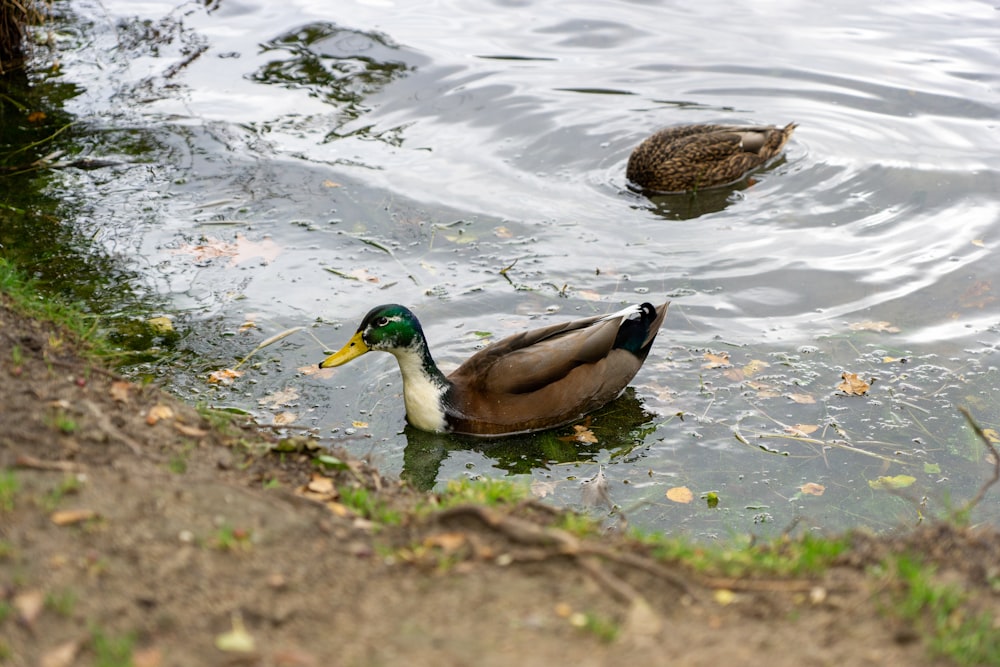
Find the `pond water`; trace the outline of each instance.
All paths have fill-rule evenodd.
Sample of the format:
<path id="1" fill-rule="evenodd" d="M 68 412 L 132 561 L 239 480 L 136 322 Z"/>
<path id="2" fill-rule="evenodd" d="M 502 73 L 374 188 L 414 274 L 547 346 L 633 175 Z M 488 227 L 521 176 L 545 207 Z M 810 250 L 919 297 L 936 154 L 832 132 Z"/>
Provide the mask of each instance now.
<path id="1" fill-rule="evenodd" d="M 125 372 L 153 377 L 189 400 L 250 411 L 262 422 L 304 428 L 426 488 L 463 475 L 528 480 L 537 495 L 560 505 L 586 507 L 588 480 L 601 475 L 616 520 L 699 539 L 780 532 L 792 524 L 826 530 L 906 526 L 961 506 L 992 472 L 992 462 L 956 407 L 967 406 L 984 428 L 1000 428 L 997 397 L 1000 312 L 993 281 L 1000 279 L 1000 13 L 989 3 L 964 0 L 838 4 L 837 12 L 805 1 L 691 4 L 634 0 L 411 2 L 396 0 L 214 0 L 198 3 L 76 0 L 63 32 L 58 78 L 79 88 L 64 108 L 77 119 L 76 142 L 117 167 L 60 171 L 50 189 L 79 203 L 74 224 L 119 266 L 129 286 L 159 308 L 134 317 L 169 316 L 178 335 L 165 361 L 130 365 Z M 371 354 L 339 369 L 314 373 L 315 363 L 345 342 L 370 306 L 402 302 L 419 314 L 439 364 L 452 368 L 490 338 L 560 320 L 616 310 L 625 302 L 672 300 L 664 330 L 627 395 L 590 419 L 596 443 L 571 443 L 572 429 L 489 443 L 426 435 L 405 427 L 400 378 L 391 356 Z M 687 123 L 784 124 L 800 124 L 781 159 L 736 188 L 649 200 L 626 189 L 624 166 L 632 147 L 659 127 Z M 267 338 L 297 325 L 306 328 L 256 353 L 231 386 L 207 383 L 209 372 L 232 366 Z M 864 397 L 837 390 L 845 371 L 873 383 Z M 994 492 L 973 515 L 977 521 L 1000 522 L 1000 498 Z M 669 499 L 680 486 L 694 492 L 690 504 Z"/>

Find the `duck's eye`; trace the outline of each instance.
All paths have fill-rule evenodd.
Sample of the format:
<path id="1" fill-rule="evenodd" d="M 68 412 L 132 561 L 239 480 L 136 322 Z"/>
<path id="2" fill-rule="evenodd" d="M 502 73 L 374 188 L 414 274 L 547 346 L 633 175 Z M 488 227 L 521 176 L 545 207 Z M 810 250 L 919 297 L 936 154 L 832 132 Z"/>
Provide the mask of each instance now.
<path id="1" fill-rule="evenodd" d="M 379 318 L 376 322 L 376 326 L 381 327 L 386 325 L 389 323 L 389 319 L 384 316 Z"/>

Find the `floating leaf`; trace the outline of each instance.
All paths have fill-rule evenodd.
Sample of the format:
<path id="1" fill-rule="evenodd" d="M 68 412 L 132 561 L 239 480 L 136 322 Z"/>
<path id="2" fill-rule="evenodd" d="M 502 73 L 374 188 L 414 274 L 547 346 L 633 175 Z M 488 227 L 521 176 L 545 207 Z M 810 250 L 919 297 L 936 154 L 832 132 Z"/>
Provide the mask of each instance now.
<path id="1" fill-rule="evenodd" d="M 329 188 L 338 188 L 342 185 L 338 183 L 328 179 L 323 181 L 323 186 Z"/>
<path id="2" fill-rule="evenodd" d="M 298 418 L 298 414 L 287 411 L 276 413 L 272 420 L 272 424 L 276 426 L 284 426 L 295 422 Z"/>
<path id="3" fill-rule="evenodd" d="M 666 491 L 666 497 L 670 500 L 677 503 L 687 504 L 693 501 L 693 494 L 688 487 L 672 487 Z"/>
<path id="4" fill-rule="evenodd" d="M 718 493 L 714 491 L 703 493 L 702 498 L 706 501 L 706 505 L 710 508 L 717 508 L 719 501 L 719 497 Z"/>
<path id="5" fill-rule="evenodd" d="M 574 425 L 574 433 L 570 435 L 559 437 L 559 440 L 568 442 L 591 443 L 597 443 L 598 440 L 594 433 L 586 425 Z"/>
<path id="6" fill-rule="evenodd" d="M 904 488 L 910 486 L 916 481 L 915 477 L 908 475 L 897 475 L 895 476 L 881 476 L 875 480 L 868 480 L 870 488 L 878 490 Z"/>
<path id="7" fill-rule="evenodd" d="M 996 297 L 991 294 L 992 288 L 992 282 L 987 280 L 977 282 L 968 288 L 964 294 L 959 299 L 959 304 L 964 308 L 977 308 L 981 309 L 996 300 Z"/>
<path id="8" fill-rule="evenodd" d="M 227 652 L 232 652 L 249 653 L 255 651 L 255 642 L 253 638 L 247 631 L 242 620 L 242 616 L 238 613 L 233 613 L 232 618 L 232 630 L 228 632 L 218 635 L 215 640 L 215 644 L 218 649 Z"/>
<path id="9" fill-rule="evenodd" d="M 887 356 L 882 357 L 882 363 L 888 363 L 905 362 L 905 358 L 899 358 Z"/>
<path id="10" fill-rule="evenodd" d="M 269 238 L 265 238 L 259 242 L 250 240 L 238 232 L 236 236 L 235 251 L 229 265 L 234 266 L 255 259 L 261 259 L 263 263 L 267 264 L 274 260 L 282 251 L 281 247 Z"/>
<path id="11" fill-rule="evenodd" d="M 837 385 L 837 389 L 844 392 L 849 395 L 865 395 L 870 388 L 870 384 L 861 379 L 857 374 L 845 372 L 841 376 L 843 381 Z"/>
<path id="12" fill-rule="evenodd" d="M 259 399 L 258 403 L 263 406 L 276 409 L 284 405 L 288 405 L 298 400 L 300 396 L 299 390 L 294 387 L 287 387 L 283 389 L 275 391 Z"/>
<path id="13" fill-rule="evenodd" d="M 901 332 L 899 328 L 886 321 L 865 321 L 861 322 L 849 323 L 848 328 L 854 331 L 869 331 L 883 333 L 896 333 Z"/>
<path id="14" fill-rule="evenodd" d="M 823 496 L 826 487 L 818 483 L 808 482 L 799 487 L 802 494 L 817 496 Z"/>
<path id="15" fill-rule="evenodd" d="M 923 466 L 925 474 L 940 474 L 941 470 L 940 465 L 936 463 L 925 462 Z"/>
<path id="16" fill-rule="evenodd" d="M 792 393 L 787 395 L 788 398 L 794 402 L 800 404 L 815 404 L 815 399 L 812 395 L 803 393 Z"/>
<path id="17" fill-rule="evenodd" d="M 370 427 L 368 422 L 360 421 L 352 421 L 352 427 L 355 428 L 366 428 Z"/>
<path id="18" fill-rule="evenodd" d="M 171 407 L 162 404 L 158 404 L 150 408 L 146 416 L 146 423 L 151 426 L 165 419 L 170 419 L 174 417 L 174 413 Z"/>
<path id="19" fill-rule="evenodd" d="M 995 444 L 1000 443 L 1000 434 L 994 429 L 983 429 L 983 433 L 990 442 Z"/>
<path id="20" fill-rule="evenodd" d="M 214 384 L 229 385 L 238 377 L 242 376 L 243 372 L 233 369 L 220 369 L 209 374 L 208 379 L 209 383 Z"/>
<path id="21" fill-rule="evenodd" d="M 707 352 L 702 356 L 710 362 L 705 364 L 704 363 L 703 368 L 718 368 L 728 366 L 730 365 L 729 355 L 726 353 L 716 354 Z"/>
<path id="22" fill-rule="evenodd" d="M 818 425 L 812 424 L 795 424 L 794 426 L 786 427 L 785 431 L 795 435 L 801 435 L 803 436 L 808 435 L 819 429 Z"/>
<path id="23" fill-rule="evenodd" d="M 538 498 L 544 498 L 554 493 L 556 486 L 556 482 L 552 481 L 533 480 L 530 485 L 531 494 Z"/>
<path id="24" fill-rule="evenodd" d="M 746 377 L 751 377 L 759 373 L 771 365 L 763 360 L 752 360 L 741 369 Z"/>
<path id="25" fill-rule="evenodd" d="M 162 316 L 147 319 L 146 323 L 155 333 L 162 334 L 172 333 L 174 329 L 172 322 L 168 317 Z"/>
<path id="26" fill-rule="evenodd" d="M 513 234 L 507 227 L 503 226 L 498 227 L 494 228 L 493 233 L 497 238 L 506 239 L 512 238 Z"/>
<path id="27" fill-rule="evenodd" d="M 979 247 L 985 247 L 985 242 L 981 239 L 975 239 L 971 241 L 972 244 Z"/>

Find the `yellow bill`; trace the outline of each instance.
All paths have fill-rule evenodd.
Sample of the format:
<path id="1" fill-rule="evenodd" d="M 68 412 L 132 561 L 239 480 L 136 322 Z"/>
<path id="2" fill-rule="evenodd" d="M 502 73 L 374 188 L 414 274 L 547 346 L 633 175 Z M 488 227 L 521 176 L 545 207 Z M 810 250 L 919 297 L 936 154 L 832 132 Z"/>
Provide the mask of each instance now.
<path id="1" fill-rule="evenodd" d="M 368 352 L 369 348 L 363 340 L 361 332 L 357 332 L 344 347 L 337 352 L 323 360 L 319 365 L 320 369 L 340 366 Z"/>

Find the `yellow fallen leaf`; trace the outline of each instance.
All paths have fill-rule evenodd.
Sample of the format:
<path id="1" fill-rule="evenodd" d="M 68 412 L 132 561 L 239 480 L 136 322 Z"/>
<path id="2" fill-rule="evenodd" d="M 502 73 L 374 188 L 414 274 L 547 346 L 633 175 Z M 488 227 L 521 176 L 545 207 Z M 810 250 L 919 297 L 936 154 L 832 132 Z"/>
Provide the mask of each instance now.
<path id="1" fill-rule="evenodd" d="M 716 589 L 713 594 L 713 597 L 716 603 L 722 606 L 727 606 L 731 604 L 735 601 L 736 597 L 735 593 L 728 589 Z"/>
<path id="2" fill-rule="evenodd" d="M 329 188 L 338 188 L 342 185 L 338 183 L 328 179 L 323 181 L 323 186 Z"/>
<path id="3" fill-rule="evenodd" d="M 247 631 L 242 620 L 242 616 L 238 613 L 233 613 L 232 618 L 232 630 L 228 632 L 218 635 L 215 640 L 215 644 L 218 649 L 227 652 L 232 652 L 249 653 L 255 651 L 255 642 L 253 638 Z"/>
<path id="4" fill-rule="evenodd" d="M 788 427 L 785 430 L 790 433 L 797 435 L 808 435 L 819 429 L 818 425 L 810 424 L 795 424 L 794 426 Z"/>
<path id="5" fill-rule="evenodd" d="M 170 333 L 174 331 L 174 328 L 172 322 L 168 317 L 161 316 L 147 319 L 146 323 L 155 333 L 162 334 Z"/>
<path id="6" fill-rule="evenodd" d="M 752 360 L 742 368 L 743 372 L 746 377 L 751 377 L 759 373 L 769 366 L 770 364 L 761 360 Z"/>
<path id="7" fill-rule="evenodd" d="M 530 483 L 530 488 L 532 495 L 538 498 L 544 498 L 554 493 L 556 486 L 556 482 L 552 481 L 534 480 Z"/>
<path id="8" fill-rule="evenodd" d="M 875 480 L 868 480 L 870 488 L 878 490 L 904 488 L 910 486 L 916 481 L 915 477 L 908 475 L 897 475 L 895 476 L 881 476 Z"/>
<path id="9" fill-rule="evenodd" d="M 248 239 L 238 232 L 236 236 L 235 250 L 230 261 L 230 266 L 234 266 L 258 258 L 265 264 L 270 263 L 282 252 L 282 248 L 269 238 L 265 238 L 261 241 L 253 241 Z"/>
<path id="10" fill-rule="evenodd" d="M 96 511 L 89 509 L 73 509 L 69 510 L 62 510 L 54 512 L 50 515 L 50 519 L 56 526 L 64 526 L 84 522 L 95 518 L 99 515 Z"/>
<path id="11" fill-rule="evenodd" d="M 76 640 L 71 640 L 46 651 L 41 657 L 38 663 L 40 667 L 71 667 L 75 661 L 81 646 L 80 642 Z"/>
<path id="12" fill-rule="evenodd" d="M 40 590 L 30 590 L 16 595 L 13 600 L 13 607 L 18 611 L 18 619 L 25 625 L 31 626 L 38 617 L 44 607 L 45 597 L 44 593 Z"/>
<path id="13" fill-rule="evenodd" d="M 424 541 L 423 545 L 428 548 L 437 548 L 446 553 L 453 553 L 464 546 L 467 541 L 467 537 L 465 533 L 459 532 L 452 532 L 448 533 L 440 533 L 428 536 Z"/>
<path id="14" fill-rule="evenodd" d="M 352 421 L 352 427 L 355 428 L 368 428 L 369 426 L 368 422 L 360 421 Z"/>
<path id="15" fill-rule="evenodd" d="M 559 440 L 567 442 L 592 443 L 597 443 L 598 440 L 594 433 L 586 425 L 574 425 L 574 433 L 570 435 L 558 437 Z"/>
<path id="16" fill-rule="evenodd" d="M 320 494 L 325 496 L 335 494 L 334 480 L 318 473 L 313 473 L 310 480 L 305 487 L 308 491 L 316 494 Z"/>
<path id="17" fill-rule="evenodd" d="M 886 321 L 865 321 L 861 322 L 849 323 L 848 328 L 854 331 L 869 331 L 883 333 L 896 333 L 901 332 L 899 328 Z"/>
<path id="18" fill-rule="evenodd" d="M 959 304 L 964 308 L 977 308 L 981 309 L 996 300 L 996 297 L 991 294 L 992 288 L 992 282 L 989 280 L 978 281 L 967 289 L 959 299 Z"/>
<path id="19" fill-rule="evenodd" d="M 979 247 L 985 247 L 985 242 L 981 239 L 975 239 L 971 241 L 972 244 Z"/>
<path id="20" fill-rule="evenodd" d="M 208 381 L 211 384 L 229 385 L 238 377 L 242 376 L 243 372 L 232 369 L 220 369 L 209 374 Z"/>
<path id="21" fill-rule="evenodd" d="M 815 404 L 815 398 L 811 395 L 803 393 L 792 393 L 788 394 L 788 398 L 794 402 L 800 404 Z"/>
<path id="22" fill-rule="evenodd" d="M 136 386 L 129 381 L 113 381 L 109 389 L 109 394 L 115 402 L 124 403 L 128 403 L 130 399 L 131 390 Z"/>
<path id="23" fill-rule="evenodd" d="M 294 423 L 298 418 L 298 414 L 287 411 L 277 413 L 273 416 L 272 423 L 275 426 L 282 426 Z"/>
<path id="24" fill-rule="evenodd" d="M 994 429 L 983 429 L 983 433 L 987 438 L 990 442 L 995 444 L 1000 443 L 1000 434 Z"/>
<path id="25" fill-rule="evenodd" d="M 174 422 L 174 428 L 183 435 L 190 437 L 203 437 L 208 435 L 208 431 L 197 427 L 183 424 L 178 422 Z"/>
<path id="26" fill-rule="evenodd" d="M 825 486 L 817 483 L 809 482 L 799 487 L 802 494 L 817 496 L 822 496 L 825 491 Z"/>
<path id="27" fill-rule="evenodd" d="M 258 325 L 253 321 L 247 320 L 238 327 L 238 331 L 241 333 L 248 331 L 248 330 L 258 328 Z"/>
<path id="28" fill-rule="evenodd" d="M 512 233 L 507 227 L 501 226 L 494 228 L 494 235 L 499 238 L 506 239 L 514 237 Z"/>
<path id="29" fill-rule="evenodd" d="M 677 503 L 686 504 L 692 502 L 694 496 L 691 490 L 687 487 L 672 487 L 666 491 L 666 497 L 670 500 Z"/>
<path id="30" fill-rule="evenodd" d="M 170 407 L 162 404 L 157 404 L 149 409 L 146 416 L 146 423 L 151 426 L 165 419 L 170 419 L 174 417 L 174 412 Z"/>
<path id="31" fill-rule="evenodd" d="M 837 385 L 837 389 L 849 395 L 865 395 L 870 388 L 870 384 L 862 379 L 855 373 L 844 372 L 842 375 L 842 382 Z"/>
<path id="32" fill-rule="evenodd" d="M 705 365 L 704 363 L 703 368 L 718 368 L 730 365 L 729 355 L 726 353 L 716 354 L 707 352 L 702 356 L 709 361 Z"/>

